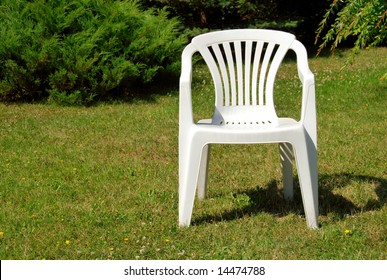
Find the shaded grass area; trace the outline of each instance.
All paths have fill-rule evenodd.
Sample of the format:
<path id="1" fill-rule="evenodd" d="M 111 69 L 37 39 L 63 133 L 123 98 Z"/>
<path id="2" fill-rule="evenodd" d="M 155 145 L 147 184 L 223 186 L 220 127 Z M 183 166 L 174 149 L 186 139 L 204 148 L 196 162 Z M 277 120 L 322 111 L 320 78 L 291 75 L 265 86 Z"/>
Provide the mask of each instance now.
<path id="1" fill-rule="evenodd" d="M 283 201 L 278 149 L 277 145 L 215 145 L 212 150 L 212 159 L 210 166 L 208 199 L 195 203 L 192 227 L 180 229 L 177 224 L 178 182 L 177 150 L 178 138 L 178 94 L 176 88 L 163 95 L 155 94 L 146 101 L 103 103 L 93 107 L 59 107 L 41 104 L 0 105 L 0 259 L 386 259 L 387 178 L 385 149 L 386 137 L 386 103 L 387 81 L 380 78 L 387 72 L 387 48 L 361 51 L 343 70 L 348 53 L 344 52 L 341 56 L 314 58 L 310 60 L 310 66 L 316 77 L 318 121 L 320 230 L 309 230 L 304 219 L 300 191 L 296 185 L 294 202 Z M 281 66 L 276 85 L 276 98 L 279 114 L 299 118 L 300 84 L 293 79 L 297 76 L 294 62 L 288 61 Z M 194 74 L 194 101 L 195 119 L 210 116 L 213 102 L 211 80 L 204 67 L 199 66 Z"/>

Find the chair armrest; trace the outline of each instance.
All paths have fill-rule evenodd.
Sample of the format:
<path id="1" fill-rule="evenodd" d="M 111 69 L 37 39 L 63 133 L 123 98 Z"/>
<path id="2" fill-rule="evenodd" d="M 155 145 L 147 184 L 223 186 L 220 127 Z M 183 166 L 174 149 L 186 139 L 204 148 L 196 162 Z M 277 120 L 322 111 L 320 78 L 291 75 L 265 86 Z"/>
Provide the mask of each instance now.
<path id="1" fill-rule="evenodd" d="M 179 87 L 179 121 L 180 125 L 191 124 L 193 123 L 192 96 L 191 88 L 192 76 L 192 56 L 196 50 L 192 44 L 190 44 L 185 47 L 182 54 L 181 73 Z"/>
<path id="2" fill-rule="evenodd" d="M 290 48 L 294 50 L 297 56 L 297 62 L 298 74 L 300 79 L 302 83 L 306 82 L 306 80 L 314 79 L 314 75 L 313 74 L 310 70 L 308 64 L 308 59 L 307 52 L 305 48 L 302 43 L 296 40 L 295 40 L 290 47 Z"/>
<path id="3" fill-rule="evenodd" d="M 298 74 L 302 84 L 302 99 L 301 118 L 300 120 L 303 124 L 309 135 L 317 147 L 317 138 L 316 115 L 315 92 L 315 81 L 313 73 L 309 70 L 307 52 L 305 48 L 299 41 L 295 40 L 292 44 L 290 48 L 294 50 L 297 56 L 297 64 Z"/>

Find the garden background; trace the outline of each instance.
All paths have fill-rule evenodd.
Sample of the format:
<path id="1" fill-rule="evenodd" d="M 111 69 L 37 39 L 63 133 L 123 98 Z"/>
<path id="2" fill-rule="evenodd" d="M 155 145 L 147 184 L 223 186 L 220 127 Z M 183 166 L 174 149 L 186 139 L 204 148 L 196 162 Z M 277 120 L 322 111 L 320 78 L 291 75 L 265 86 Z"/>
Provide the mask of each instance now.
<path id="1" fill-rule="evenodd" d="M 386 1 L 287 1 L 283 0 L 245 1 L 169 1 L 35 0 L 0 0 L 0 152 L 0 259 L 386 259 L 386 161 L 384 150 L 386 139 L 386 88 L 387 58 L 385 21 Z M 214 146 L 210 170 L 208 199 L 196 203 L 191 228 L 179 228 L 177 224 L 177 190 L 178 80 L 181 50 L 194 35 L 212 30 L 247 27 L 280 29 L 294 33 L 308 48 L 310 68 L 315 75 L 318 118 L 320 230 L 311 230 L 306 227 L 299 190 L 295 194 L 294 202 L 283 201 L 281 194 L 282 186 L 277 146 Z M 299 118 L 300 90 L 295 63 L 290 55 L 279 69 L 276 86 L 279 114 Z M 213 87 L 206 68 L 198 60 L 193 78 L 195 119 L 206 117 L 211 113 Z"/>

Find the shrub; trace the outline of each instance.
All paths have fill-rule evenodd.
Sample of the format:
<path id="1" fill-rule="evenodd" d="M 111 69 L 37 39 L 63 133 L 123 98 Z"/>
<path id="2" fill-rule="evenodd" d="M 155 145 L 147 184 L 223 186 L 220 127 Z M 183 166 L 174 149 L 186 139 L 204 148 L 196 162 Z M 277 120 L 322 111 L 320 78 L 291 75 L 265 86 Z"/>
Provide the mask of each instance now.
<path id="1" fill-rule="evenodd" d="M 186 39 L 178 33 L 179 23 L 175 18 L 168 19 L 166 10 L 141 10 L 137 1 L 124 0 L 120 1 L 106 0 L 37 0 L 33 1 L 21 0 L 0 0 L 0 99 L 10 101 L 25 100 L 29 101 L 45 98 L 57 103 L 83 104 L 117 95 L 127 94 L 133 84 L 138 82 L 145 83 L 152 81 L 160 73 L 179 73 L 180 54 Z"/>

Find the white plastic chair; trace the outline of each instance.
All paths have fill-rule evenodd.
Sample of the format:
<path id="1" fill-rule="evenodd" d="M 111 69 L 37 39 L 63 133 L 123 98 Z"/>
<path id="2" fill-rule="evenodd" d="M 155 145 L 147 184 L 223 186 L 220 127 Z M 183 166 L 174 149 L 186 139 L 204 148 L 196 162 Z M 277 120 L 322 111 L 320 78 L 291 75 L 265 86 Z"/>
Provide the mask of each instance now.
<path id="1" fill-rule="evenodd" d="M 180 80 L 179 125 L 179 226 L 189 226 L 191 219 L 196 189 L 198 187 L 198 199 L 203 199 L 206 193 L 209 156 L 209 145 L 213 143 L 222 144 L 239 144 L 278 143 L 280 148 L 280 158 L 283 176 L 284 195 L 286 199 L 293 199 L 293 181 L 292 160 L 294 151 L 307 225 L 312 228 L 318 228 L 317 142 L 314 75 L 309 71 L 306 48 L 291 34 L 279 31 L 252 29 L 241 29 L 212 32 L 195 37 L 182 53 L 182 68 Z M 302 84 L 302 105 L 300 122 L 290 118 L 279 118 L 276 113 L 273 100 L 273 92 L 276 73 L 285 55 L 290 48 L 296 53 L 298 73 Z M 212 118 L 194 123 L 191 93 L 192 55 L 198 51 L 204 59 L 211 73 L 215 88 L 215 108 Z"/>

